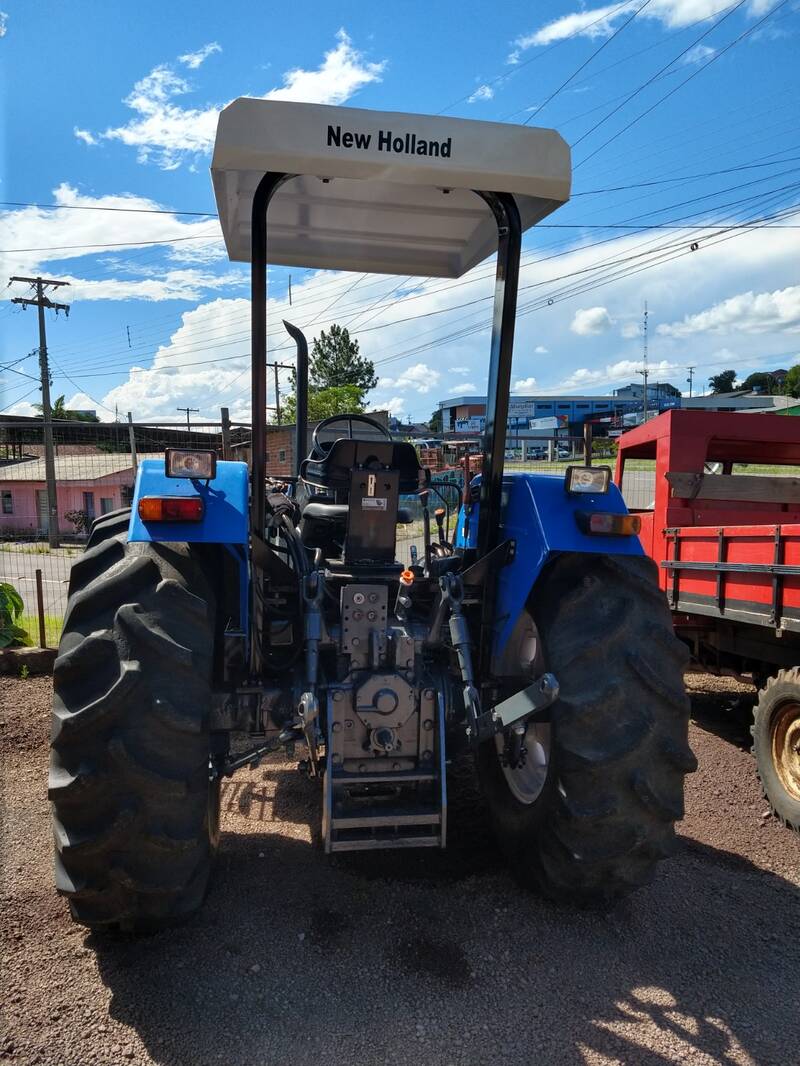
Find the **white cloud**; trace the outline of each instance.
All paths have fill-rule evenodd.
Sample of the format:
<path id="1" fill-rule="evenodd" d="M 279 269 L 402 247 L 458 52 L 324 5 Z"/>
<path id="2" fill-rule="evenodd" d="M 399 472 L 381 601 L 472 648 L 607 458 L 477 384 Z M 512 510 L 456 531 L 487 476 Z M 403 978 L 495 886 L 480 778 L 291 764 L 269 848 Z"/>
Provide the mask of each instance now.
<path id="1" fill-rule="evenodd" d="M 612 320 L 607 309 L 601 305 L 586 309 L 579 309 L 574 316 L 570 328 L 572 332 L 582 336 L 598 335 L 607 332 L 612 326 Z"/>
<path id="2" fill-rule="evenodd" d="M 6 12 L 0 11 L 0 38 L 4 37 L 7 32 L 7 25 L 9 16 Z"/>
<path id="3" fill-rule="evenodd" d="M 387 400 L 380 403 L 379 406 L 374 406 L 369 409 L 374 410 L 386 410 L 391 415 L 398 418 L 402 416 L 406 410 L 404 397 L 394 396 Z"/>
<path id="4" fill-rule="evenodd" d="M 118 276 L 124 272 L 115 261 L 114 276 L 102 281 L 84 282 L 72 275 L 70 298 L 102 299 L 106 298 L 199 299 L 205 289 L 217 289 L 246 276 L 246 269 L 227 267 L 224 281 L 207 270 L 184 269 L 184 264 L 207 267 L 209 260 L 220 257 L 222 245 L 219 224 L 215 219 L 186 221 L 168 213 L 149 213 L 161 210 L 161 205 L 145 197 L 122 194 L 88 197 L 64 182 L 53 190 L 52 202 L 58 206 L 54 211 L 28 207 L 3 213 L 4 246 L 10 250 L 0 254 L 0 269 L 3 277 L 13 274 L 32 275 L 49 261 L 63 262 L 103 254 L 96 246 L 119 245 L 119 251 L 140 249 L 142 242 L 163 242 L 176 269 L 138 265 L 133 254 L 127 273 L 135 275 L 133 282 Z M 97 208 L 113 210 L 75 210 L 71 208 Z M 64 278 L 67 274 L 62 265 L 58 274 Z M 170 246 L 167 242 L 177 238 L 180 243 Z"/>
<path id="5" fill-rule="evenodd" d="M 528 393 L 534 390 L 537 386 L 537 379 L 534 377 L 526 377 L 528 378 L 519 379 L 513 382 L 511 389 L 512 393 Z"/>
<path id="6" fill-rule="evenodd" d="M 88 145 L 92 146 L 98 143 L 97 139 L 88 131 L 76 126 L 73 130 L 74 136 Z"/>
<path id="7" fill-rule="evenodd" d="M 726 299 L 701 312 L 685 316 L 682 321 L 659 325 L 656 332 L 664 336 L 681 337 L 701 333 L 723 333 L 734 332 L 756 334 L 778 331 L 783 332 L 800 332 L 800 284 L 771 292 L 755 293 L 749 291 Z"/>
<path id="8" fill-rule="evenodd" d="M 465 374 L 470 372 L 468 367 L 462 366 L 452 366 L 448 368 L 449 373 L 461 374 Z"/>
<path id="9" fill-rule="evenodd" d="M 222 51 L 221 47 L 217 42 L 212 42 L 202 47 L 196 51 L 184 54 L 178 57 L 178 61 L 192 69 L 197 69 L 212 53 L 218 53 Z"/>
<path id="10" fill-rule="evenodd" d="M 548 354 L 549 349 L 543 345 L 537 345 L 534 349 L 534 354 Z"/>
<path id="11" fill-rule="evenodd" d="M 449 395 L 465 395 L 477 393 L 477 386 L 470 382 L 468 383 L 460 383 L 447 389 Z"/>
<path id="12" fill-rule="evenodd" d="M 437 386 L 441 378 L 441 374 L 424 363 L 417 363 L 407 368 L 397 378 L 382 378 L 379 382 L 379 388 L 409 389 L 425 395 Z"/>
<path id="13" fill-rule="evenodd" d="M 641 335 L 641 326 L 635 322 L 628 322 L 623 325 L 620 331 L 621 336 L 625 339 L 632 339 Z"/>
<path id="14" fill-rule="evenodd" d="M 200 108 L 185 108 L 176 99 L 191 92 L 191 85 L 166 64 L 160 64 L 136 84 L 124 102 L 137 115 L 124 125 L 106 129 L 99 137 L 106 140 L 116 140 L 136 149 L 139 163 L 154 162 L 164 170 L 176 169 L 183 161 L 209 151 L 213 143 L 221 105 L 210 105 Z M 302 101 L 311 103 L 342 104 L 366 85 L 380 80 L 386 62 L 368 62 L 342 28 L 336 35 L 337 43 L 325 55 L 317 70 L 292 69 L 283 75 L 283 84 L 264 94 L 261 99 Z"/>
<path id="15" fill-rule="evenodd" d="M 554 385 L 542 390 L 547 393 L 557 393 L 596 388 L 600 385 L 612 386 L 638 380 L 642 365 L 640 360 L 622 359 L 598 369 L 580 368 L 575 370 Z M 679 369 L 679 365 L 666 360 L 649 362 L 649 375 L 651 381 L 655 381 L 657 375 L 667 375 Z"/>
<path id="16" fill-rule="evenodd" d="M 640 0 L 631 0 L 631 3 L 615 4 L 578 11 L 559 17 L 536 30 L 518 37 L 514 42 L 514 49 L 509 57 L 509 63 L 518 63 L 522 52 L 532 47 L 545 46 L 568 38 L 584 36 L 591 39 L 609 36 L 620 23 L 629 18 L 633 10 L 641 7 Z M 641 19 L 658 20 L 665 28 L 678 29 L 723 13 L 724 9 L 719 0 L 651 0 L 637 17 Z M 746 10 L 753 17 L 757 17 L 773 6 L 771 0 L 750 0 Z"/>
<path id="17" fill-rule="evenodd" d="M 708 59 L 716 53 L 717 49 L 700 43 L 690 49 L 681 59 L 681 65 L 687 65 L 698 64 Z"/>
<path id="18" fill-rule="evenodd" d="M 482 84 L 467 98 L 467 103 L 472 104 L 479 101 L 484 101 L 491 100 L 494 96 L 494 90 L 489 84 Z"/>

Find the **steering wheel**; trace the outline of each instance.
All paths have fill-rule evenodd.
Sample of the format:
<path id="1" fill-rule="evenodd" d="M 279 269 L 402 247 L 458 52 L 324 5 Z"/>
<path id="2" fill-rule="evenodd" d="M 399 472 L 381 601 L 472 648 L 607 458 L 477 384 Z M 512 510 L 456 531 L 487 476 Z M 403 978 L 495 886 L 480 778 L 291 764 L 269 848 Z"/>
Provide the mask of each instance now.
<path id="1" fill-rule="evenodd" d="M 373 431 L 377 431 L 381 439 L 392 441 L 391 435 L 386 427 L 376 420 L 364 415 L 356 414 L 339 414 L 327 418 L 318 423 L 312 433 L 312 456 L 316 458 L 326 456 L 332 442 L 320 440 L 320 434 L 337 422 L 347 423 L 347 439 L 357 438 L 358 434 L 353 431 L 354 424 L 363 424 Z"/>

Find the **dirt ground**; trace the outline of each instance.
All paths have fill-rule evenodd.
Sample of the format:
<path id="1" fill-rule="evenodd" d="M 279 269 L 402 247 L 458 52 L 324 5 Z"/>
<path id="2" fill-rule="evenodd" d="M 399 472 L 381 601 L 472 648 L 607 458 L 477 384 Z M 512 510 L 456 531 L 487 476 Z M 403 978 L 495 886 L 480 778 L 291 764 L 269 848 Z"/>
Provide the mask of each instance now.
<path id="1" fill-rule="evenodd" d="M 73 1066 L 128 1064 L 259 1066 L 270 1064 L 451 1064 L 687 1063 L 787 1064 L 798 1061 L 800 1036 L 800 840 L 767 815 L 747 748 L 746 713 L 753 691 L 725 680 L 689 678 L 695 718 L 690 735 L 700 768 L 689 780 L 679 856 L 662 866 L 655 883 L 611 913 L 581 912 L 548 904 L 516 887 L 493 848 L 480 803 L 467 788 L 458 789 L 452 811 L 449 852 L 327 858 L 310 843 L 316 822 L 315 787 L 277 761 L 235 778 L 224 787 L 224 837 L 218 874 L 203 913 L 184 928 L 142 940 L 98 938 L 71 924 L 65 904 L 53 892 L 45 779 L 50 679 L 0 680 L 0 733 L 3 759 L 2 870 L 0 885 L 0 1062 Z"/>

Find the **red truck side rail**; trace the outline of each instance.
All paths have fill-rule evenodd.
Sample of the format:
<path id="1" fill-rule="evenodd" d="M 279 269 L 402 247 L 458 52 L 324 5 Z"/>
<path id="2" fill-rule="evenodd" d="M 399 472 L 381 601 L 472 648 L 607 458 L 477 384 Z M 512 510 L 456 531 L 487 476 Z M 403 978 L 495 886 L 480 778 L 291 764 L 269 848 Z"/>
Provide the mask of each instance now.
<path id="1" fill-rule="evenodd" d="M 659 579 L 674 611 L 800 632 L 800 477 L 733 473 L 734 464 L 795 467 L 800 475 L 800 419 L 770 414 L 732 414 L 676 410 L 665 413 L 621 436 L 614 481 L 625 493 L 626 465 L 636 460 L 654 460 L 652 507 L 630 508 L 642 518 L 641 539 L 645 550 L 659 565 Z"/>

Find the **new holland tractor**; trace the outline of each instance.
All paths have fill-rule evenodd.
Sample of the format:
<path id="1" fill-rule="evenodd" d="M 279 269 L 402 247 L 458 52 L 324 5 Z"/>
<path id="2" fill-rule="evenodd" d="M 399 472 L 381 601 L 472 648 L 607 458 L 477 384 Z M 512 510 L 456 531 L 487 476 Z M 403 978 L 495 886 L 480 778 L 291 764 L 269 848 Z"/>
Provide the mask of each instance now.
<path id="1" fill-rule="evenodd" d="M 252 442 L 250 464 L 220 460 L 213 451 L 174 449 L 140 464 L 131 508 L 96 520 L 85 553 L 72 568 L 67 611 L 56 664 L 49 794 L 53 812 L 56 884 L 79 923 L 141 931 L 182 920 L 202 904 L 219 843 L 220 779 L 284 748 L 320 789 L 325 851 L 446 846 L 448 756 L 469 746 L 500 845 L 520 881 L 558 900 L 608 903 L 647 881 L 674 846 L 674 824 L 683 814 L 683 776 L 696 765 L 687 742 L 688 705 L 681 679 L 687 653 L 674 636 L 668 607 L 608 467 L 572 466 L 561 476 L 503 473 L 522 232 L 569 199 L 570 151 L 555 131 L 503 124 L 239 98 L 220 115 L 211 172 L 230 259 L 252 263 Z M 411 444 L 393 441 L 378 421 L 359 414 L 325 421 L 307 441 L 307 347 L 301 331 L 288 325 L 297 347 L 297 471 L 292 478 L 271 479 L 266 470 L 267 253 L 274 264 L 444 278 L 460 278 L 497 249 L 482 472 L 466 487 L 451 542 L 430 522 L 438 491 Z M 396 560 L 397 526 L 410 521 L 409 500 L 422 515 L 422 545 L 409 567 Z"/>

